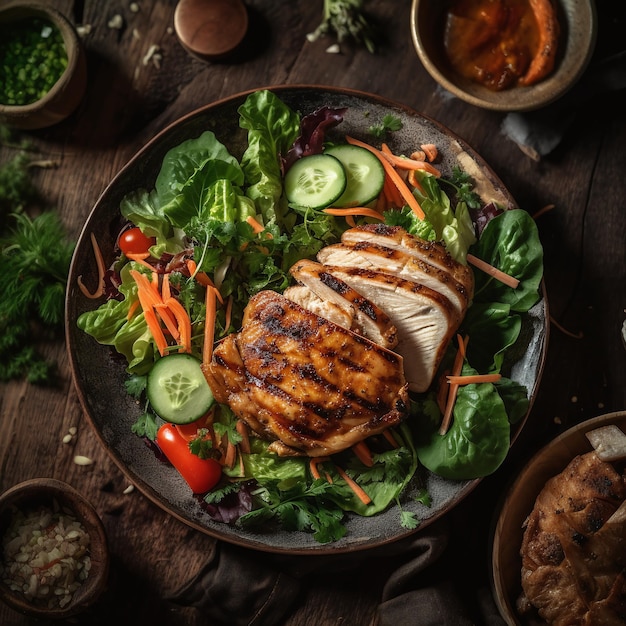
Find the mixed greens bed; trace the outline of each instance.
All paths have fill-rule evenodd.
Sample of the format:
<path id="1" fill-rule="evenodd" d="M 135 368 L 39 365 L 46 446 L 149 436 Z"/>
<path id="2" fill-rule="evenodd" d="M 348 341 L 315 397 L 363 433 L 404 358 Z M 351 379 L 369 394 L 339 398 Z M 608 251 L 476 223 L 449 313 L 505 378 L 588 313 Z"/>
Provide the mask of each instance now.
<path id="1" fill-rule="evenodd" d="M 332 542 L 344 536 L 346 513 L 371 516 L 397 505 L 399 525 L 415 529 L 421 521 L 404 507 L 408 493 L 428 506 L 429 497 L 423 480 L 425 469 L 450 480 L 467 480 L 493 473 L 506 457 L 510 444 L 511 425 L 524 416 L 528 408 L 528 390 L 507 377 L 505 353 L 518 341 L 523 316 L 540 298 L 539 288 L 542 275 L 542 250 L 535 224 L 525 211 L 485 204 L 473 190 L 471 178 L 457 167 L 438 177 L 427 168 L 413 172 L 417 182 L 411 193 L 425 214 L 419 217 L 409 203 L 383 207 L 379 219 L 425 239 L 443 241 L 453 258 L 465 265 L 469 254 L 517 280 L 514 288 L 488 273 L 475 270 L 475 295 L 458 334 L 468 339 L 461 374 L 498 374 L 497 380 L 459 386 L 446 434 L 440 434 L 443 411 L 436 384 L 430 392 L 412 396 L 409 419 L 386 435 L 367 439 L 368 458 L 349 450 L 333 456 L 330 462 L 312 463 L 305 457 L 280 457 L 267 450 L 268 443 L 246 430 L 228 407 L 207 401 L 208 410 L 198 419 L 162 419 L 146 392 L 156 367 L 182 352 L 200 365 L 207 356 L 207 347 L 240 327 L 244 308 L 252 295 L 266 288 L 281 292 L 290 284 L 289 268 L 300 258 L 313 258 L 322 247 L 337 242 L 345 228 L 375 219 L 367 212 L 332 213 L 290 202 L 285 191 L 285 174 L 295 162 L 346 142 L 340 131 L 345 110 L 326 107 L 301 115 L 268 90 L 250 93 L 238 111 L 240 126 L 247 132 L 247 147 L 239 160 L 208 130 L 168 151 L 153 188 L 129 190 L 119 208 L 126 224 L 119 238 L 119 254 L 104 271 L 98 293 L 105 302 L 78 317 L 79 328 L 125 357 L 128 376 L 125 391 L 144 402 L 145 411 L 132 427 L 134 435 L 153 443 L 177 467 L 212 519 L 246 528 L 266 528 L 277 522 L 284 529 L 312 532 L 317 542 Z M 155 296 L 145 284 L 156 286 L 155 312 L 166 310 L 174 327 L 165 346 L 156 335 L 144 298 Z M 361 139 L 379 147 L 385 136 L 403 132 L 397 119 L 388 117 Z M 441 369 L 450 372 L 461 346 L 451 342 Z"/>

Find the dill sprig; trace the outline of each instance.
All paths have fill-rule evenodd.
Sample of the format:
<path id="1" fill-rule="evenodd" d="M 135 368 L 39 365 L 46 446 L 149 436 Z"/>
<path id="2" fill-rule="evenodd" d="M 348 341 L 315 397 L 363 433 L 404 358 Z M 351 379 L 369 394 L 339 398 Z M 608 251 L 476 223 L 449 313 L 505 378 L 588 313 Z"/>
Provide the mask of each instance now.
<path id="1" fill-rule="evenodd" d="M 40 342 L 56 338 L 62 333 L 66 282 L 74 244 L 67 241 L 63 225 L 55 212 L 45 211 L 33 219 L 24 213 L 11 215 L 16 222 L 0 240 L 0 338 L 0 381 L 25 377 L 30 383 L 51 383 L 54 367 L 40 353 L 38 346 Z"/>

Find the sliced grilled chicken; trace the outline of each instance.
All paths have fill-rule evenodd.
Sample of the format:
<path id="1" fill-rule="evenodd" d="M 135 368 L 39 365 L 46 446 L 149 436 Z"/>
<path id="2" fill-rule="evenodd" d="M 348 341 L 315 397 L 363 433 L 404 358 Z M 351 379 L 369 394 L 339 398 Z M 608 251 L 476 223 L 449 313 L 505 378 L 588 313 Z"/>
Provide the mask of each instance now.
<path id="1" fill-rule="evenodd" d="M 381 271 L 422 284 L 441 293 L 451 301 L 460 315 L 464 315 L 472 295 L 464 285 L 455 280 L 452 274 L 426 262 L 402 250 L 371 243 L 367 241 L 362 242 L 337 244 L 325 247 L 318 254 L 318 260 L 324 264 L 345 267 L 356 267 Z"/>
<path id="2" fill-rule="evenodd" d="M 412 391 L 422 392 L 428 389 L 435 375 L 450 340 L 458 328 L 461 318 L 451 301 L 440 293 L 425 286 L 387 273 L 355 267 L 326 266 L 326 272 L 349 285 L 358 292 L 376 303 L 389 314 L 398 334 L 398 343 L 395 349 L 403 358 L 406 378 Z"/>
<path id="3" fill-rule="evenodd" d="M 350 329 L 355 325 L 355 320 L 356 312 L 351 305 L 342 307 L 334 302 L 321 298 L 305 285 L 296 284 L 286 289 L 283 293 L 285 297 L 306 309 L 336 324 L 345 328 Z"/>
<path id="4" fill-rule="evenodd" d="M 401 227 L 381 224 L 369 224 L 349 229 L 342 234 L 342 243 L 351 244 L 366 242 L 375 244 L 402 251 L 451 274 L 454 280 L 461 284 L 468 293 L 473 293 L 474 280 L 471 268 L 454 260 L 440 242 L 426 241 L 409 233 Z"/>
<path id="5" fill-rule="evenodd" d="M 246 308 L 241 332 L 227 336 L 215 349 L 212 360 L 203 370 L 218 402 L 226 404 L 259 435 L 277 441 L 271 446 L 277 453 L 321 456 L 338 452 L 403 420 L 407 413 L 408 402 L 407 387 L 403 372 L 402 357 L 305 309 L 292 301 L 272 291 L 262 291 L 253 297 Z"/>
<path id="6" fill-rule="evenodd" d="M 349 285 L 335 276 L 328 273 L 324 265 L 310 260 L 300 260 L 289 271 L 297 281 L 311 289 L 319 298 L 329 301 L 354 314 L 352 330 L 359 333 L 386 348 L 392 349 L 396 346 L 398 341 L 396 328 L 392 322 L 389 314 L 375 301 L 356 291 Z"/>

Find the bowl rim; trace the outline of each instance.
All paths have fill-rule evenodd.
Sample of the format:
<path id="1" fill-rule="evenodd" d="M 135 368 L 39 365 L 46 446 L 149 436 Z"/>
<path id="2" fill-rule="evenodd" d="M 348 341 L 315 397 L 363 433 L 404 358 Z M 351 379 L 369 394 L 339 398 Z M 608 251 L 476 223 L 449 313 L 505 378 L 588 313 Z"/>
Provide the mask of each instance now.
<path id="1" fill-rule="evenodd" d="M 520 626 L 527 623 L 522 622 L 515 609 L 515 598 L 512 594 L 510 582 L 505 580 L 500 565 L 503 560 L 501 550 L 506 550 L 506 558 L 517 561 L 521 570 L 521 559 L 519 552 L 523 535 L 522 523 L 533 507 L 536 499 L 547 480 L 560 473 L 576 455 L 594 450 L 586 439 L 585 433 L 605 425 L 619 423 L 621 428 L 626 429 L 626 409 L 599 415 L 574 425 L 549 441 L 524 462 L 519 471 L 506 487 L 495 511 L 490 534 L 490 545 L 489 568 L 491 592 L 498 611 L 509 626 Z M 503 532 L 513 521 L 520 523 L 515 526 L 517 533 L 514 538 L 509 537 L 505 539 Z M 520 495 L 518 492 L 529 479 L 533 488 Z M 515 505 L 516 509 L 512 510 L 511 504 Z"/>
<path id="2" fill-rule="evenodd" d="M 58 28 L 62 36 L 68 60 L 67 66 L 61 75 L 44 96 L 33 102 L 23 105 L 12 105 L 0 103 L 0 113 L 5 115 L 18 114 L 25 115 L 39 111 L 56 98 L 59 93 L 64 89 L 70 78 L 75 73 L 79 66 L 81 53 L 81 43 L 75 28 L 66 16 L 53 7 L 34 2 L 25 2 L 21 0 L 10 0 L 7 4 L 0 8 L 0 23 L 4 23 L 6 17 L 9 16 L 9 22 L 30 17 L 41 17 L 49 20 Z"/>
<path id="3" fill-rule="evenodd" d="M 566 50 L 572 59 L 571 63 L 561 62 L 548 77 L 534 85 L 499 91 L 493 91 L 465 79 L 465 83 L 472 88 L 471 93 L 449 78 L 436 64 L 431 58 L 421 36 L 418 16 L 419 6 L 433 1 L 445 8 L 449 2 L 438 0 L 412 0 L 410 19 L 410 29 L 414 47 L 423 66 L 435 81 L 451 94 L 464 101 L 480 108 L 503 112 L 523 112 L 539 109 L 551 104 L 566 94 L 580 79 L 588 66 L 596 46 L 597 34 L 597 12 L 594 0 L 557 0 L 568 34 Z M 573 24 L 581 25 L 576 17 L 583 8 L 589 17 L 587 25 L 583 32 L 583 46 L 577 45 L 572 49 L 570 35 Z M 574 10 L 570 12 L 563 10 L 570 5 Z M 559 82 L 559 78 L 563 75 L 567 79 Z M 494 97 L 482 97 L 478 94 Z"/>
<path id="4" fill-rule="evenodd" d="M 92 504 L 75 488 L 66 482 L 52 478 L 31 478 L 14 485 L 0 494 L 0 537 L 4 531 L 4 522 L 10 518 L 11 507 L 19 508 L 19 504 L 34 505 L 41 503 L 50 503 L 57 500 L 60 505 L 69 509 L 84 526 L 90 536 L 91 569 L 88 577 L 76 591 L 70 603 L 66 607 L 50 608 L 30 603 L 24 598 L 12 592 L 0 578 L 0 599 L 13 609 L 21 613 L 35 617 L 58 618 L 67 618 L 78 613 L 97 600 L 106 586 L 110 564 L 107 535 L 102 521 Z"/>

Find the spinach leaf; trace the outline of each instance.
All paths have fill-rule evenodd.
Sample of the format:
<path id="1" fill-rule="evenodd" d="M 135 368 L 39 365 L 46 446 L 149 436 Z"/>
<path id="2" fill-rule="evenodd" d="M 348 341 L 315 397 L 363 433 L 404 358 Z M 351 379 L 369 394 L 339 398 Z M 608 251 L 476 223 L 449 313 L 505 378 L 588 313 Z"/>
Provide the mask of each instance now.
<path id="1" fill-rule="evenodd" d="M 451 480 L 467 480 L 485 476 L 494 472 L 504 460 L 510 448 L 510 427 L 504 403 L 493 384 L 488 383 L 466 385 L 459 388 L 454 410 L 453 424 L 445 435 L 440 435 L 438 431 L 441 415 L 433 397 L 429 397 L 419 403 L 417 414 L 418 438 L 416 445 L 419 461 L 433 473 Z M 475 372 L 466 366 L 463 373 L 467 374 Z"/>
<path id="2" fill-rule="evenodd" d="M 521 317 L 516 314 L 510 314 L 510 305 L 502 303 L 486 303 L 476 302 L 468 309 L 462 327 L 460 331 L 462 335 L 467 334 L 472 337 L 467 348 L 467 359 L 481 373 L 500 372 L 506 350 L 516 342 L 521 329 Z"/>
<path id="3" fill-rule="evenodd" d="M 509 304 L 512 311 L 527 312 L 539 299 L 539 287 L 543 273 L 543 251 L 540 241 L 536 224 L 526 211 L 519 209 L 506 211 L 490 220 L 483 232 L 479 241 L 471 250 L 473 254 L 521 281 L 515 290 L 482 272 L 476 271 L 474 302 L 499 302 Z"/>

